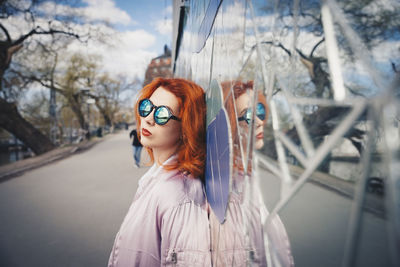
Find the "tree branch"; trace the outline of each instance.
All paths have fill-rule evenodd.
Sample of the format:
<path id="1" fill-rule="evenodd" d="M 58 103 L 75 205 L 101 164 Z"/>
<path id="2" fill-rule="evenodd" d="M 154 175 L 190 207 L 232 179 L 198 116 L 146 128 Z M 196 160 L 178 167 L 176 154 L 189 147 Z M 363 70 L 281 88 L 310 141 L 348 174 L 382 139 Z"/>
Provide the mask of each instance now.
<path id="1" fill-rule="evenodd" d="M 310 57 L 313 57 L 313 54 L 319 45 L 325 41 L 325 38 L 322 38 L 313 48 L 310 54 Z"/>
<path id="2" fill-rule="evenodd" d="M 396 64 L 392 61 L 391 62 L 392 70 L 396 73 L 400 73 L 400 70 L 397 70 Z"/>
<path id="3" fill-rule="evenodd" d="M 53 84 L 48 84 L 43 81 L 43 79 L 41 79 L 33 75 L 27 76 L 26 76 L 19 72 L 15 70 L 10 70 L 10 72 L 12 72 L 18 76 L 22 79 L 29 82 L 26 83 L 33 82 L 37 82 L 42 85 L 42 86 L 50 89 L 54 89 L 57 92 L 63 95 L 65 95 L 65 91 L 62 89 L 58 87 Z"/>
<path id="4" fill-rule="evenodd" d="M 271 41 L 264 41 L 260 43 L 263 44 L 268 44 L 273 45 L 273 46 L 282 48 L 289 56 L 291 56 L 291 52 L 284 46 L 283 47 L 282 43 L 278 42 L 280 43 L 275 43 Z M 254 47 L 257 45 L 252 46 Z"/>
<path id="5" fill-rule="evenodd" d="M 45 35 L 52 34 L 50 35 L 57 34 L 63 34 L 71 36 L 76 38 L 79 39 L 80 37 L 79 35 L 69 32 L 51 29 L 47 31 L 45 31 L 39 26 L 37 26 L 37 27 L 26 34 L 21 36 L 19 39 L 14 42 L 14 44 L 20 44 L 22 43 L 29 37 L 36 34 L 39 35 Z"/>
<path id="6" fill-rule="evenodd" d="M 8 31 L 1 22 L 0 24 L 0 27 L 3 31 L 5 34 L 7 38 L 7 42 L 11 43 L 11 41 L 12 41 Z"/>

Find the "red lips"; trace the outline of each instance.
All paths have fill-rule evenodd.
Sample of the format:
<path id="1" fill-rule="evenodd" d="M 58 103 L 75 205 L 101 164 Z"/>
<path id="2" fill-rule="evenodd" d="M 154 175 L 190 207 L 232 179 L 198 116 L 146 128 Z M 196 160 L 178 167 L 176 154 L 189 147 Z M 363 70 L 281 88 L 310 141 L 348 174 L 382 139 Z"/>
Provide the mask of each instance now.
<path id="1" fill-rule="evenodd" d="M 152 135 L 151 132 L 144 128 L 142 128 L 142 135 L 144 136 L 148 136 Z"/>
<path id="2" fill-rule="evenodd" d="M 263 132 L 259 133 L 256 137 L 258 139 L 263 139 Z"/>

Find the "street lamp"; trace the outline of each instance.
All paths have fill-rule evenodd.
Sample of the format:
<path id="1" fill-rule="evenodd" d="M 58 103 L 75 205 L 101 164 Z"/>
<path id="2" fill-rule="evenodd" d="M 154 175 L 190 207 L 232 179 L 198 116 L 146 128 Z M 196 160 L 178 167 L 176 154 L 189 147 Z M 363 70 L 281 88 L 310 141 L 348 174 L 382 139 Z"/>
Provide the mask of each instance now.
<path id="1" fill-rule="evenodd" d="M 88 88 L 80 88 L 81 98 L 83 95 L 87 97 L 86 102 L 85 100 L 87 107 L 87 120 L 85 123 L 85 127 L 87 131 L 86 136 L 87 139 L 90 139 L 91 135 L 90 134 L 90 109 L 89 105 L 95 102 L 89 95 L 90 89 Z M 81 99 L 83 100 L 82 97 Z"/>
<path id="2" fill-rule="evenodd" d="M 49 114 L 52 121 L 52 123 L 50 131 L 50 136 L 51 140 L 55 145 L 57 141 L 57 134 L 58 130 L 57 123 L 58 125 L 57 118 L 57 114 L 56 95 L 56 91 L 52 88 L 51 87 L 50 94 L 50 99 Z"/>
<path id="3" fill-rule="evenodd" d="M 87 105 L 88 115 L 88 126 L 89 136 L 91 136 L 90 131 L 90 125 L 91 127 L 90 123 L 92 118 L 91 119 L 90 109 L 90 105 L 95 103 L 95 99 L 91 98 L 88 98 L 86 101 Z"/>

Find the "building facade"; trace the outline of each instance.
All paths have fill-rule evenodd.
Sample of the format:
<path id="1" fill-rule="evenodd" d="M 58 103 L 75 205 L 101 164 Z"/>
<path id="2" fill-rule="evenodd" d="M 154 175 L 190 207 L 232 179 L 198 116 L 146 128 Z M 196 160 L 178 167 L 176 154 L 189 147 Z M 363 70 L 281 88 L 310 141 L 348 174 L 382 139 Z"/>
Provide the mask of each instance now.
<path id="1" fill-rule="evenodd" d="M 164 53 L 161 55 L 155 58 L 153 58 L 147 68 L 144 81 L 143 86 L 145 86 L 151 82 L 154 78 L 160 77 L 167 78 L 171 78 L 172 76 L 171 65 L 171 51 L 166 44 L 164 47 Z"/>

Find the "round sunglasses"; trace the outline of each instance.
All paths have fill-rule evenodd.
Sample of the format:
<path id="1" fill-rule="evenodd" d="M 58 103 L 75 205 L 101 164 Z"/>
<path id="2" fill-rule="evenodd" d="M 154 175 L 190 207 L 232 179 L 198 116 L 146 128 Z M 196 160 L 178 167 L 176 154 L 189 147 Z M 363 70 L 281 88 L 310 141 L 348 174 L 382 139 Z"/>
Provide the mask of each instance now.
<path id="1" fill-rule="evenodd" d="M 178 121 L 180 121 L 180 119 L 172 114 L 171 110 L 166 106 L 162 105 L 160 106 L 156 106 L 148 99 L 144 99 L 139 102 L 138 109 L 139 115 L 142 117 L 146 117 L 151 113 L 153 109 L 155 109 L 154 114 L 154 120 L 156 124 L 160 125 L 164 125 L 171 119 Z"/>
<path id="2" fill-rule="evenodd" d="M 265 120 L 266 114 L 266 110 L 264 104 L 260 103 L 258 103 L 256 109 L 256 115 L 261 121 Z M 243 120 L 247 122 L 247 124 L 250 124 L 252 117 L 252 108 L 247 108 L 245 112 L 242 116 L 238 118 L 238 121 L 243 121 Z"/>

